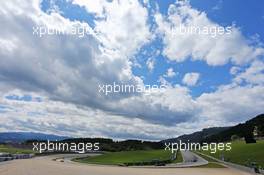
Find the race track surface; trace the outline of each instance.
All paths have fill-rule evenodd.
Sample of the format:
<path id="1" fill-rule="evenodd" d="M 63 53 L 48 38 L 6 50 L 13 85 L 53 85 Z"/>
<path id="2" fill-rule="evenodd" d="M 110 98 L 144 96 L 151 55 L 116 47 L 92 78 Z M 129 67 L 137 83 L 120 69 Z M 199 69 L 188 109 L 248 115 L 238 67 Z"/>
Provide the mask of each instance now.
<path id="1" fill-rule="evenodd" d="M 248 173 L 242 172 L 238 170 L 227 168 L 160 168 L 156 167 L 150 168 L 133 168 L 112 166 L 90 165 L 66 161 L 63 162 L 51 160 L 55 158 L 54 156 L 46 156 L 44 157 L 39 157 L 30 159 L 7 161 L 9 162 L 0 162 L 0 175 L 173 175 L 233 175 L 248 175 Z"/>

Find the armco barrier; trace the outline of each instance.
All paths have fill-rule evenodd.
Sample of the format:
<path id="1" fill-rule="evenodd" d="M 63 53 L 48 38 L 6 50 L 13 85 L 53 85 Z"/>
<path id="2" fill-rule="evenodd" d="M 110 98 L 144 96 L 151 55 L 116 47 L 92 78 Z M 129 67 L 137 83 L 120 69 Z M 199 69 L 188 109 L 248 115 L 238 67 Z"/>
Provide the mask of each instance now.
<path id="1" fill-rule="evenodd" d="M 200 154 L 206 156 L 210 158 L 226 165 L 233 168 L 238 169 L 242 171 L 248 172 L 251 173 L 255 173 L 254 170 L 254 168 L 252 168 L 240 165 L 234 163 L 228 162 L 221 160 L 218 159 L 209 155 L 204 154 L 199 152 L 198 154 Z M 260 170 L 260 173 L 263 174 L 264 174 L 263 170 Z"/>
<path id="2" fill-rule="evenodd" d="M 33 154 L 15 154 L 1 153 L 0 156 L 0 162 L 7 161 L 15 159 L 28 159 L 33 157 L 35 155 Z"/>

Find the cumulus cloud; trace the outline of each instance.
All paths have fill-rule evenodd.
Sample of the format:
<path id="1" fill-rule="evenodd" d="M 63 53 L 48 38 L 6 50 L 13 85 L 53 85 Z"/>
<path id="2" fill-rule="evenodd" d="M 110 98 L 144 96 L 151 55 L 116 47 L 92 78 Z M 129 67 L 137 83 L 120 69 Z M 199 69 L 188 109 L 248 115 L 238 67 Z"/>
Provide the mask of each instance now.
<path id="1" fill-rule="evenodd" d="M 255 60 L 257 61 L 252 62 L 250 66 L 243 72 L 241 72 L 236 76 L 234 80 L 235 82 L 240 84 L 241 83 L 244 81 L 244 82 L 256 85 L 264 85 L 264 62 L 259 60 Z"/>
<path id="2" fill-rule="evenodd" d="M 185 121 L 194 116 L 189 112 L 189 105 L 176 105 L 177 101 L 173 100 L 173 104 L 165 103 L 158 99 L 162 96 L 167 96 L 166 93 L 162 94 L 158 94 L 159 98 L 153 95 L 139 94 L 117 93 L 113 95 L 106 96 L 98 92 L 98 85 L 106 84 L 119 83 L 132 85 L 134 84 L 143 85 L 142 79 L 132 74 L 130 59 L 142 44 L 148 42 L 149 34 L 147 23 L 147 10 L 137 2 L 119 2 L 114 1 L 113 4 L 107 2 L 104 15 L 109 15 L 106 19 L 99 20 L 93 30 L 87 23 L 76 21 L 71 21 L 54 12 L 49 14 L 44 13 L 40 8 L 39 2 L 28 1 L 24 4 L 7 2 L 2 1 L 1 6 L 2 23 L 5 27 L 0 34 L 1 41 L 8 44 L 3 47 L 11 46 L 10 52 L 6 52 L 2 47 L 0 53 L 1 58 L 0 73 L 2 91 L 17 88 L 26 91 L 36 92 L 48 97 L 52 100 L 60 101 L 110 112 L 117 115 L 133 118 L 140 118 L 153 123 L 157 123 L 168 124 Z M 91 30 L 90 35 L 82 38 L 70 35 L 46 35 L 41 38 L 32 34 L 34 26 L 40 26 L 58 28 L 71 28 L 77 26 L 84 26 Z M 179 92 L 179 94 L 183 94 L 181 98 L 174 98 L 179 100 L 186 99 L 190 99 L 189 94 Z M 177 93 L 180 89 L 168 90 Z M 139 14 L 143 18 L 134 18 Z M 16 11 L 11 9 L 16 7 Z M 185 108 L 188 109 L 186 113 Z"/>
<path id="3" fill-rule="evenodd" d="M 183 78 L 182 81 L 183 83 L 189 86 L 195 86 L 197 83 L 200 77 L 200 74 L 198 73 L 192 72 L 190 73 L 186 73 Z"/>
<path id="4" fill-rule="evenodd" d="M 166 77 L 171 78 L 177 75 L 176 74 L 173 69 L 174 68 L 170 68 L 168 69 L 167 70 L 167 71 L 165 75 L 163 76 Z"/>
<path id="5" fill-rule="evenodd" d="M 198 96 L 197 102 L 201 107 L 204 111 L 200 114 L 209 118 L 208 120 L 213 120 L 218 123 L 222 123 L 222 125 L 225 123 L 232 123 L 236 124 L 236 122 L 241 121 L 247 120 L 249 116 L 255 116 L 263 112 L 264 103 L 263 98 L 264 100 L 264 90 L 263 86 L 247 86 L 243 87 L 237 86 L 232 86 L 226 85 L 228 86 L 223 86 L 219 88 L 216 92 L 208 93 L 203 93 L 199 98 Z M 247 110 L 240 110 L 245 109 Z"/>
<path id="6" fill-rule="evenodd" d="M 222 26 L 214 22 L 207 17 L 206 13 L 197 10 L 191 7 L 188 1 L 176 1 L 176 3 L 169 6 L 168 15 L 163 15 L 158 12 L 156 13 L 155 18 L 158 25 L 157 29 L 161 36 L 165 47 L 162 54 L 170 60 L 181 62 L 191 57 L 194 60 L 204 60 L 210 65 L 223 65 L 229 62 L 229 61 L 235 64 L 243 64 L 264 55 L 264 48 L 259 46 L 250 45 L 250 40 L 244 37 L 236 26 Z M 204 27 L 208 31 L 204 33 L 196 31 L 204 31 Z M 222 30 L 219 32 L 219 27 Z M 214 31 L 218 30 L 218 32 Z M 196 28 L 198 29 L 191 29 Z"/>
<path id="7" fill-rule="evenodd" d="M 170 6 L 168 16 L 164 16 L 158 13 L 155 16 L 159 34 L 163 35 L 164 49 L 162 53 L 171 60 L 184 61 L 190 56 L 195 60 L 200 59 L 204 60 L 210 65 L 220 65 L 231 61 L 237 64 L 248 62 L 252 63 L 246 70 L 234 71 L 234 78 L 231 84 L 220 86 L 216 92 L 204 93 L 199 97 L 193 98 L 188 87 L 168 83 L 163 77 L 174 77 L 177 73 L 171 68 L 167 69 L 166 75 L 160 76 L 159 82 L 167 86 L 162 92 L 154 93 L 118 93 L 106 96 L 98 92 L 98 85 L 115 83 L 144 86 L 144 82 L 141 78 L 133 74 L 132 68 L 135 54 L 146 44 L 150 43 L 157 33 L 152 32 L 148 23 L 150 13 L 147 8 L 137 1 L 111 1 L 101 0 L 96 2 L 77 0 L 68 2 L 85 8 L 87 12 L 95 16 L 93 28 L 88 23 L 63 17 L 56 9 L 45 14 L 40 7 L 40 1 L 27 1 L 22 4 L 18 1 L 0 1 L 1 28 L 0 35 L 0 124 L 0 131 L 7 131 L 15 130 L 24 131 L 36 131 L 75 136 L 100 136 L 122 138 L 133 138 L 156 139 L 175 136 L 184 133 L 188 133 L 207 126 L 226 124 L 241 121 L 260 112 L 263 106 L 263 91 L 263 62 L 254 59 L 262 54 L 262 48 L 250 45 L 237 28 L 232 29 L 233 35 L 212 38 L 205 36 L 182 36 L 171 33 L 171 29 L 181 23 L 185 25 L 192 23 L 213 26 L 218 25 L 208 19 L 205 13 L 191 8 L 189 4 L 176 4 Z M 32 33 L 35 26 L 40 26 L 49 28 L 69 30 L 75 27 L 85 27 L 89 30 L 89 34 L 82 38 L 72 35 L 46 35 L 40 38 Z M 197 85 L 200 77 L 199 73 L 192 72 L 186 74 L 182 82 L 189 86 Z M 159 49 L 147 61 L 148 70 L 154 70 L 156 56 L 160 54 Z M 238 83 L 244 80 L 248 85 L 243 87 Z M 241 114 L 241 108 L 248 110 Z M 234 106 L 235 98 L 239 101 Z M 258 105 L 253 105 L 256 100 Z"/>
<path id="8" fill-rule="evenodd" d="M 14 90 L 1 94 L 0 101 L 1 106 L 0 107 L 1 118 L 0 132 L 11 131 L 27 131 L 49 133 L 55 133 L 61 135 L 80 137 L 109 137 L 117 139 L 124 139 L 128 138 L 135 139 L 146 139 L 157 140 L 168 136 L 172 137 L 181 133 L 173 126 L 168 126 L 150 123 L 143 119 L 137 118 L 129 118 L 88 107 L 78 107 L 73 104 L 50 100 L 48 97 L 38 95 L 34 93 L 24 92 L 20 90 Z M 12 100 L 5 97 L 10 96 L 17 96 L 22 97 L 25 93 L 33 98 L 40 98 L 40 101 L 34 101 Z M 182 130 L 190 131 L 191 129 L 185 126 L 182 126 Z"/>
<path id="9" fill-rule="evenodd" d="M 116 0 L 112 1 L 102 0 L 95 2 L 92 1 L 74 0 L 73 3 L 85 7 L 88 13 L 95 13 L 96 15 L 101 17 L 99 20 L 95 21 L 95 30 L 99 35 L 100 41 L 103 43 L 104 47 L 109 49 L 114 50 L 120 54 L 125 57 L 135 53 L 141 46 L 149 41 L 152 37 L 147 23 L 148 17 L 148 13 L 147 8 L 143 7 L 138 1 L 131 0 L 127 1 L 118 1 Z M 140 18 L 137 17 L 140 16 Z"/>
<path id="10" fill-rule="evenodd" d="M 71 21 L 56 13 L 46 14 L 40 10 L 39 3 L 29 1 L 22 6 L 18 3 L 2 2 L 1 14 L 2 16 L 1 23 L 5 26 L 0 34 L 1 42 L 5 45 L 0 47 L 1 63 L 1 81 L 26 90 L 42 91 L 49 94 L 52 98 L 60 100 L 69 101 L 86 105 L 100 105 L 100 101 L 102 97 L 98 93 L 98 84 L 113 82 L 125 82 L 129 84 L 140 83 L 140 79 L 131 73 L 131 63 L 129 59 L 140 44 L 148 40 L 143 33 L 147 29 L 147 25 L 142 31 L 142 35 L 136 39 L 127 28 L 121 31 L 126 34 L 125 38 L 133 37 L 134 48 L 132 43 L 122 43 L 121 39 L 118 44 L 123 45 L 130 45 L 129 50 L 124 51 L 113 44 L 111 48 L 106 47 L 102 47 L 102 43 L 108 45 L 106 38 L 111 36 L 115 40 L 117 37 L 99 30 L 101 24 L 98 24 L 97 30 L 100 34 L 93 33 L 83 38 L 78 38 L 77 36 L 61 35 L 47 35 L 41 38 L 32 34 L 32 28 L 36 26 L 67 28 L 82 26 L 89 28 L 89 24 L 76 21 Z M 8 47 L 10 51 L 6 52 L 5 47 Z M 16 8 L 16 12 L 11 9 Z M 140 19 L 144 21 L 144 17 Z"/>
<path id="11" fill-rule="evenodd" d="M 155 59 L 151 58 L 149 58 L 146 62 L 147 67 L 150 72 L 152 72 L 155 66 Z"/>
<path id="12" fill-rule="evenodd" d="M 242 69 L 240 67 L 234 66 L 232 68 L 231 66 L 230 73 L 231 75 L 235 75 Z"/>

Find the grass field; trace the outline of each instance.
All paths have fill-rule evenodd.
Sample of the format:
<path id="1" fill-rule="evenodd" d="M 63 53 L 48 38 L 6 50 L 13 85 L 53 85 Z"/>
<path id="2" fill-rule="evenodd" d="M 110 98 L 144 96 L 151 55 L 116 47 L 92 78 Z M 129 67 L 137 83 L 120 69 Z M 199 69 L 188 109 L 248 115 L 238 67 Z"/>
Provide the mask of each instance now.
<path id="1" fill-rule="evenodd" d="M 232 142 L 232 147 L 231 151 L 218 151 L 214 154 L 208 153 L 210 152 L 203 151 L 203 153 L 210 155 L 218 159 L 220 159 L 220 155 L 224 155 L 224 157 L 227 161 L 247 166 L 251 163 L 249 162 L 255 162 L 262 167 L 264 167 L 264 140 L 260 140 L 262 141 L 257 141 L 257 143 L 255 144 L 246 144 L 244 141 L 240 141 Z"/>
<path id="2" fill-rule="evenodd" d="M 28 149 L 22 149 L 16 148 L 6 145 L 0 145 L 0 152 L 3 153 L 18 154 L 27 154 L 34 153 L 32 150 Z"/>
<path id="3" fill-rule="evenodd" d="M 74 160 L 80 162 L 84 163 L 99 164 L 112 165 L 116 165 L 126 163 L 145 162 L 155 160 L 167 160 L 171 158 L 171 154 L 169 151 L 159 150 L 151 150 L 147 151 L 134 151 L 114 152 L 104 154 L 99 156 L 83 158 L 81 159 L 76 159 Z M 180 154 L 179 155 L 178 153 L 177 158 L 174 162 L 178 162 L 182 161 L 182 158 Z"/>

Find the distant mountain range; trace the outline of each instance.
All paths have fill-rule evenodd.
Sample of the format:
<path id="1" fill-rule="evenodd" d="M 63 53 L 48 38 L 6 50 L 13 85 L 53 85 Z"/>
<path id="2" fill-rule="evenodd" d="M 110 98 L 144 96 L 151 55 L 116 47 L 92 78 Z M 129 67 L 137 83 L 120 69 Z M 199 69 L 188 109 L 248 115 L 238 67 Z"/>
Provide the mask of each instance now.
<path id="1" fill-rule="evenodd" d="M 256 142 L 254 138 L 257 137 L 264 137 L 264 114 L 261 114 L 257 116 L 245 122 L 246 123 L 241 123 L 228 129 L 218 133 L 212 135 L 204 139 L 203 141 L 208 142 L 224 142 L 239 138 L 244 138 L 247 143 L 252 143 Z"/>
<path id="2" fill-rule="evenodd" d="M 180 141 L 181 140 L 183 142 L 191 142 L 198 143 L 205 139 L 205 138 L 210 137 L 210 136 L 221 132 L 226 130 L 230 128 L 231 127 L 213 127 L 211 128 L 206 128 L 201 131 L 195 132 L 191 134 L 185 134 L 180 136 L 176 138 L 166 139 L 168 140 L 164 140 L 161 142 L 168 142 L 175 143 Z"/>
<path id="3" fill-rule="evenodd" d="M 180 139 L 183 142 L 193 142 L 197 143 L 206 142 L 225 142 L 230 141 L 234 138 L 244 138 L 247 143 L 250 143 L 255 142 L 254 137 L 264 137 L 264 114 L 261 114 L 249 120 L 244 123 L 236 125 L 237 126 L 227 127 L 215 127 L 203 129 L 202 131 L 195 132 L 191 134 L 186 135 L 182 135 L 176 138 L 174 138 L 161 141 L 163 142 L 179 142 Z"/>
<path id="4" fill-rule="evenodd" d="M 180 139 L 183 142 L 193 142 L 197 143 L 204 142 L 224 142 L 232 140 L 234 138 L 244 138 L 248 143 L 255 142 L 254 137 L 264 137 L 264 114 L 261 114 L 251 119 L 245 122 L 246 123 L 239 124 L 235 126 L 229 127 L 217 127 L 207 128 L 200 131 L 189 134 L 182 135 L 176 138 L 167 139 L 160 142 L 179 142 Z M 67 139 L 70 140 L 71 138 L 69 137 L 47 134 L 31 132 L 4 132 L 0 134 L 0 143 L 11 142 L 16 142 L 14 143 L 23 142 L 29 140 L 48 140 L 53 141 L 58 140 L 58 141 Z M 78 141 L 78 138 L 73 139 Z M 85 139 L 90 139 L 88 138 L 82 138 Z M 157 145 L 160 146 L 158 143 L 157 141 Z"/>
<path id="5" fill-rule="evenodd" d="M 49 134 L 38 133 L 32 132 L 3 132 L 1 133 L 0 134 L 0 143 L 11 142 L 23 142 L 29 140 L 52 140 L 50 141 L 60 140 L 69 139 L 69 137 L 55 135 Z"/>

